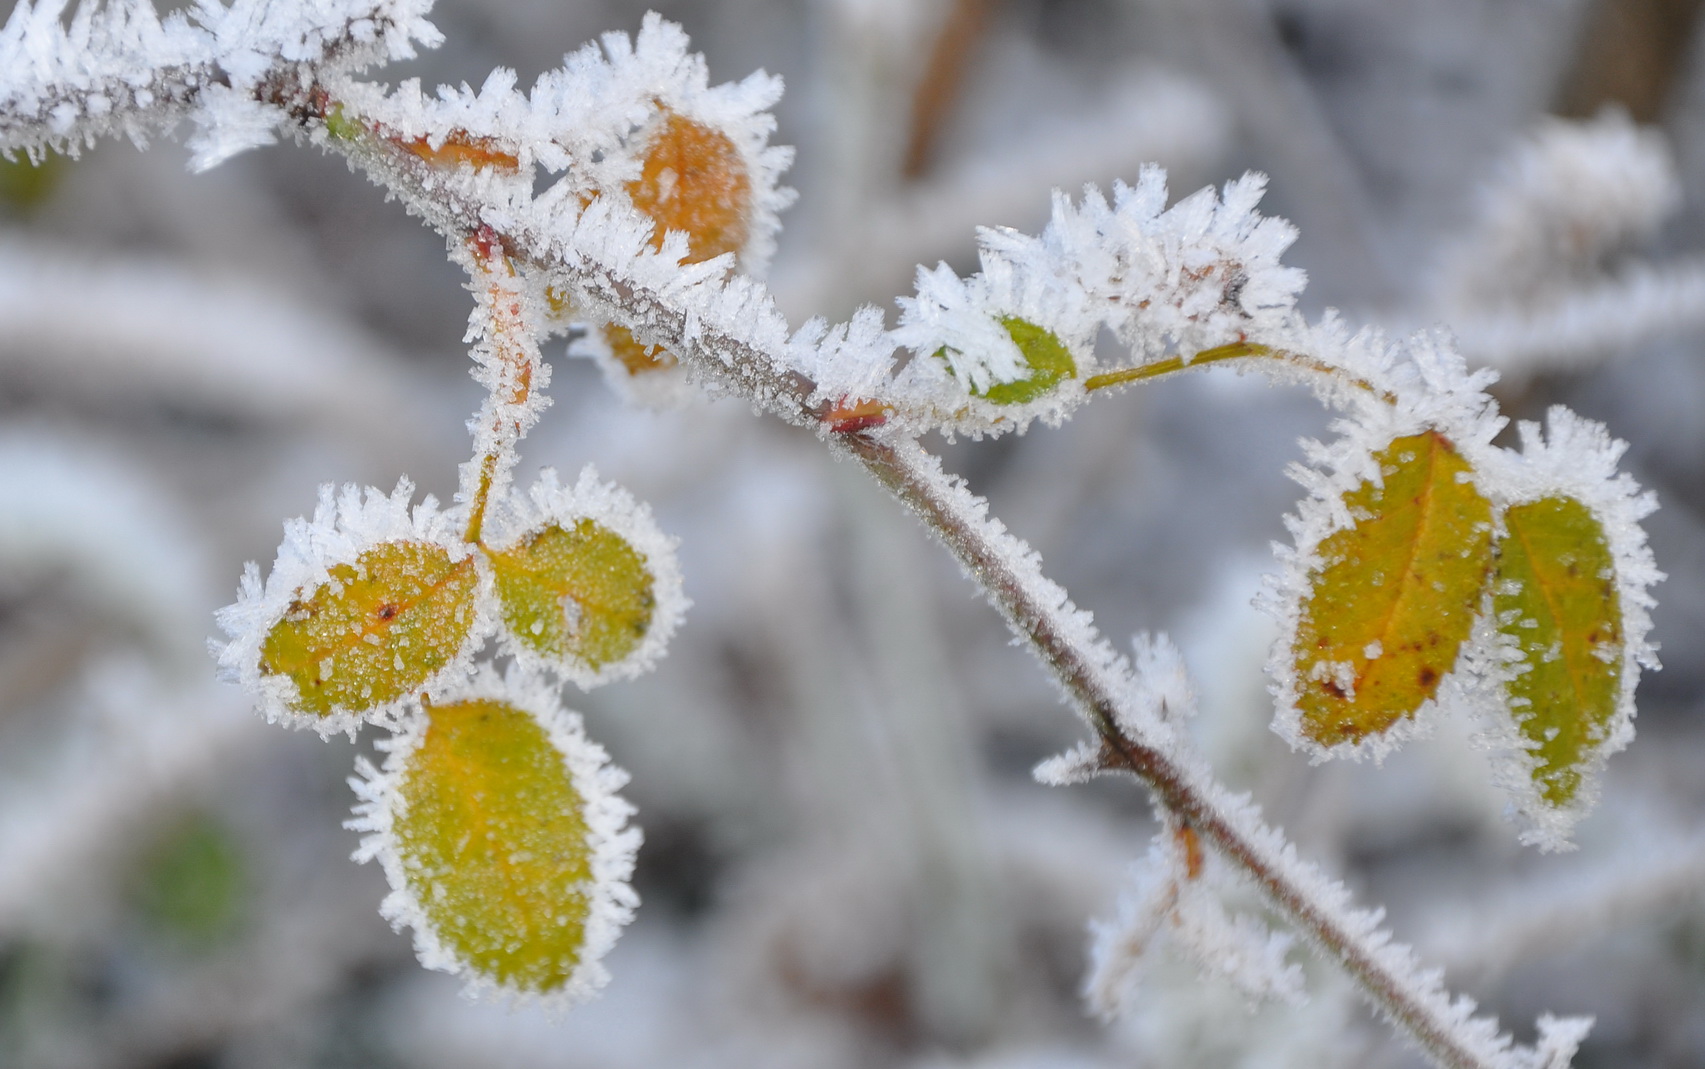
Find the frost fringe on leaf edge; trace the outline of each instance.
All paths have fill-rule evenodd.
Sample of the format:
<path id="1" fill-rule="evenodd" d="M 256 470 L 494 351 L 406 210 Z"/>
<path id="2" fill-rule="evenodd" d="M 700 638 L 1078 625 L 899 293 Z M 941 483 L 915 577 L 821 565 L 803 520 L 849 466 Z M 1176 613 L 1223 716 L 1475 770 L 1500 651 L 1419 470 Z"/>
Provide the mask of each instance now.
<path id="1" fill-rule="evenodd" d="M 411 928 L 417 957 L 425 968 L 460 975 L 465 995 L 562 1010 L 595 997 L 610 978 L 603 961 L 640 902 L 629 882 L 643 834 L 627 822 L 637 811 L 617 793 L 629 780 L 628 773 L 611 763 L 604 748 L 585 736 L 581 715 L 565 707 L 551 682 L 515 664 L 502 673 L 486 662 L 465 682 L 434 694 L 437 702 L 492 701 L 512 705 L 536 719 L 560 755 L 582 804 L 590 850 L 591 879 L 581 949 L 575 969 L 562 988 L 545 994 L 500 984 L 472 970 L 440 939 L 409 886 L 394 832 L 408 758 L 419 748 L 428 725 L 427 716 L 417 708 L 394 737 L 374 744 L 388 755 L 379 769 L 364 757 L 357 757 L 357 774 L 348 781 L 360 799 L 345 827 L 364 834 L 353 861 L 378 860 L 392 889 L 379 908 L 395 929 Z"/>
<path id="2" fill-rule="evenodd" d="M 444 549 L 458 564 L 473 555 L 474 547 L 459 538 L 459 510 L 441 511 L 431 494 L 410 508 L 414 485 L 405 476 L 389 496 L 372 487 L 322 485 L 312 520 L 301 517 L 285 522 L 285 534 L 274 563 L 263 583 L 257 562 L 245 563 L 237 601 L 218 610 L 215 618 L 229 640 L 209 642 L 222 679 L 239 684 L 256 699 L 268 722 L 298 729 L 309 728 L 326 737 L 338 734 L 353 736 L 363 722 L 394 728 L 423 692 L 435 693 L 466 678 L 476 655 L 495 623 L 496 613 L 489 569 L 476 560 L 478 584 L 469 634 L 458 654 L 408 695 L 358 712 L 340 706 L 324 717 L 297 712 L 298 687 L 286 676 L 265 674 L 261 669 L 262 646 L 300 592 L 310 592 L 329 582 L 331 566 L 354 563 L 362 553 L 386 542 L 419 541 Z"/>

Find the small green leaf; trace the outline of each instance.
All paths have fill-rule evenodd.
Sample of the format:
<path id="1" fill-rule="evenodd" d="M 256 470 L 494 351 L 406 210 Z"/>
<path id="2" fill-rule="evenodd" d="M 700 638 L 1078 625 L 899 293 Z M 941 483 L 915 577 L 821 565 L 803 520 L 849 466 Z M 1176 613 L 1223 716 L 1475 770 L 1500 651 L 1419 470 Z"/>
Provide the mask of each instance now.
<path id="1" fill-rule="evenodd" d="M 292 679 L 298 691 L 297 711 L 324 717 L 340 709 L 361 712 L 409 695 L 456 657 L 467 641 L 474 621 L 478 579 L 472 556 L 456 562 L 444 547 L 424 542 L 396 541 L 379 544 L 361 554 L 354 563 L 331 566 L 330 581 L 309 592 L 299 591 L 280 621 L 270 631 L 261 648 L 261 673 Z"/>
<path id="2" fill-rule="evenodd" d="M 1076 376 L 1076 364 L 1068 348 L 1054 333 L 1019 317 L 1009 316 L 999 320 L 1031 370 L 1029 375 L 1010 381 L 993 384 L 983 391 L 972 387 L 971 393 L 1001 406 L 1027 403 L 1043 396 L 1057 387 L 1062 380 Z M 948 351 L 944 348 L 936 351 L 936 358 L 946 360 Z"/>
<path id="3" fill-rule="evenodd" d="M 1534 782 L 1545 802 L 1562 807 L 1574 800 L 1581 786 L 1583 767 L 1605 738 L 1618 706 L 1623 655 L 1623 624 L 1611 552 L 1603 527 L 1587 506 L 1572 497 L 1554 496 L 1510 508 L 1504 517 L 1508 535 L 1499 545 L 1492 601 L 1500 631 L 1516 641 L 1527 669 L 1505 685 L 1513 718 L 1532 748 Z"/>
<path id="4" fill-rule="evenodd" d="M 1054 333 L 1018 317 L 1002 318 L 1002 324 L 1032 370 L 1030 375 L 1013 381 L 996 384 L 978 394 L 996 405 L 1027 404 L 1053 390 L 1062 380 L 1076 376 L 1076 365 L 1069 350 Z"/>
<path id="5" fill-rule="evenodd" d="M 1322 747 L 1356 743 L 1385 732 L 1433 697 L 1469 635 L 1492 562 L 1490 505 L 1467 477 L 1471 469 L 1443 435 L 1429 431 L 1395 440 L 1375 457 L 1381 468 L 1383 486 L 1368 480 L 1344 498 L 1355 525 L 1331 534 L 1319 545 L 1322 567 L 1311 573 L 1293 650 L 1302 735 Z"/>
<path id="6" fill-rule="evenodd" d="M 629 657 L 645 639 L 656 605 L 653 576 L 646 558 L 623 537 L 591 519 L 582 518 L 569 529 L 553 523 L 525 537 L 511 548 L 489 554 L 506 624 L 518 642 L 547 659 L 577 663 L 596 671 Z"/>
<path id="7" fill-rule="evenodd" d="M 583 803 L 562 755 L 535 717 L 501 700 L 472 700 L 430 707 L 421 744 L 408 758 L 399 787 L 400 808 L 393 832 L 406 883 L 437 940 L 467 968 L 499 985 L 523 992 L 546 993 L 565 987 L 581 960 L 589 914 L 593 848 Z"/>

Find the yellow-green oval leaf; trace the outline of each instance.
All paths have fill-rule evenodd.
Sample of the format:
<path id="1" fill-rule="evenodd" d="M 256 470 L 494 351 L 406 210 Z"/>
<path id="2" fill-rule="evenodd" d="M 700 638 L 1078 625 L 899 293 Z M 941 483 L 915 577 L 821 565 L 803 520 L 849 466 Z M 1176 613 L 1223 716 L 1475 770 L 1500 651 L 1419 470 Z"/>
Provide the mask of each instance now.
<path id="1" fill-rule="evenodd" d="M 379 544 L 362 553 L 353 564 L 338 564 L 329 568 L 330 580 L 311 591 L 299 591 L 280 621 L 269 632 L 261 648 L 261 674 L 288 677 L 297 687 L 296 711 L 324 718 L 341 709 L 361 713 L 409 695 L 455 658 L 467 641 L 474 621 L 478 579 L 472 556 L 456 562 L 444 547 L 424 542 L 394 541 Z"/>
<path id="2" fill-rule="evenodd" d="M 553 523 L 521 539 L 514 547 L 491 553 L 490 557 L 506 625 L 520 645 L 549 660 L 571 662 L 596 672 L 629 656 L 642 644 L 652 623 L 656 604 L 653 575 L 644 556 L 619 534 L 585 517 L 569 528 Z"/>
<path id="3" fill-rule="evenodd" d="M 1384 485 L 1368 481 L 1344 497 L 1354 526 L 1330 534 L 1320 545 L 1321 568 L 1309 574 L 1293 652 L 1301 735 L 1326 749 L 1381 735 L 1433 697 L 1469 635 L 1492 562 L 1490 505 L 1467 478 L 1470 468 L 1445 436 L 1429 431 L 1395 440 L 1376 456 Z"/>
<path id="4" fill-rule="evenodd" d="M 1552 806 L 1564 807 L 1576 799 L 1585 764 L 1604 740 L 1618 707 L 1623 656 L 1622 615 L 1611 552 L 1603 527 L 1583 502 L 1559 495 L 1509 508 L 1504 519 L 1508 535 L 1499 545 L 1492 601 L 1500 631 L 1516 641 L 1527 669 L 1506 684 L 1512 717 L 1531 747 L 1534 783 L 1543 799 Z"/>
<path id="5" fill-rule="evenodd" d="M 431 707 L 420 745 L 409 757 L 398 786 L 400 807 L 393 826 L 395 845 L 409 891 L 438 942 L 470 971 L 505 988 L 532 993 L 555 992 L 568 984 L 581 960 L 590 913 L 593 847 L 583 805 L 562 755 L 535 717 L 501 700 L 471 700 Z"/>
<path id="6" fill-rule="evenodd" d="M 1031 370 L 1027 376 L 1013 381 L 995 384 L 978 395 L 995 404 L 1006 405 L 1029 403 L 1052 390 L 1063 380 L 1076 375 L 1075 363 L 1069 350 L 1054 333 L 1018 317 L 1006 317 L 1000 320 Z"/>

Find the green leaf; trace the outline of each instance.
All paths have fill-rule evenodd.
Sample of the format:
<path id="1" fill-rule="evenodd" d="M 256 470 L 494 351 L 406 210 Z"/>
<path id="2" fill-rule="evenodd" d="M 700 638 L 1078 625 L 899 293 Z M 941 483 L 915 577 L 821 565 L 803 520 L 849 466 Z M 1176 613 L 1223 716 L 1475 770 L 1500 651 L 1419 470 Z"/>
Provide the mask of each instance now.
<path id="1" fill-rule="evenodd" d="M 520 644 L 547 659 L 581 664 L 595 672 L 625 659 L 642 644 L 652 623 L 656 602 L 653 576 L 646 558 L 623 537 L 591 519 L 582 518 L 569 528 L 553 523 L 525 537 L 509 549 L 491 552 L 490 557 L 506 625 Z"/>
<path id="2" fill-rule="evenodd" d="M 1433 697 L 1470 633 L 1492 562 L 1490 505 L 1468 478 L 1471 468 L 1443 435 L 1429 431 L 1395 440 L 1377 455 L 1383 486 L 1368 480 L 1343 499 L 1355 524 L 1325 538 L 1318 549 L 1323 564 L 1310 574 L 1293 651 L 1302 735 L 1322 747 L 1359 742 L 1387 731 Z"/>
<path id="3" fill-rule="evenodd" d="M 1017 379 L 992 385 L 985 390 L 971 389 L 972 394 L 1001 406 L 1027 403 L 1043 396 L 1057 387 L 1062 380 L 1076 376 L 1076 364 L 1068 348 L 1054 333 L 1019 317 L 1008 316 L 999 320 L 1019 350 L 1030 373 Z M 946 348 L 936 351 L 937 358 L 946 359 Z"/>
<path id="4" fill-rule="evenodd" d="M 1076 376 L 1076 366 L 1070 352 L 1056 335 L 1043 328 L 1018 317 L 1005 317 L 1000 321 L 1022 354 L 1032 374 L 1013 381 L 996 384 L 981 392 L 972 392 L 997 405 L 1023 404 L 1034 400 L 1053 390 L 1062 380 Z"/>
<path id="5" fill-rule="evenodd" d="M 1509 508 L 1504 519 L 1508 535 L 1499 545 L 1492 601 L 1500 631 L 1514 640 L 1522 652 L 1526 670 L 1505 684 L 1512 714 L 1521 734 L 1531 743 L 1534 782 L 1545 802 L 1561 808 L 1576 799 L 1585 765 L 1604 739 L 1618 708 L 1623 656 L 1623 624 L 1612 555 L 1603 527 L 1587 506 L 1572 497 L 1556 496 Z"/>
<path id="6" fill-rule="evenodd" d="M 399 785 L 400 809 L 392 829 L 406 884 L 437 940 L 467 968 L 503 987 L 542 994 L 564 988 L 580 962 L 590 913 L 593 847 L 582 800 L 562 755 L 535 717 L 501 700 L 471 700 L 431 707 L 420 745 L 408 758 Z"/>
<path id="7" fill-rule="evenodd" d="M 380 544 L 362 553 L 353 564 L 337 564 L 329 569 L 330 581 L 309 592 L 299 591 L 282 618 L 270 631 L 261 648 L 261 673 L 289 678 L 297 685 L 297 711 L 325 718 L 341 708 L 359 713 L 409 695 L 459 655 L 474 624 L 478 577 L 472 556 L 456 562 L 444 547 L 423 542 L 395 541 Z"/>

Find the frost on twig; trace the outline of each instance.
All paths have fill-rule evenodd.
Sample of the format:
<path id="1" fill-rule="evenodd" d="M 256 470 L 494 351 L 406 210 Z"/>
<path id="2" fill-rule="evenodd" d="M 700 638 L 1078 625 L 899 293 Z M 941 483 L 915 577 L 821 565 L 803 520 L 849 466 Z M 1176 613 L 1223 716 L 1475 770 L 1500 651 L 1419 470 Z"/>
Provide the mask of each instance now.
<path id="1" fill-rule="evenodd" d="M 466 690 L 467 658 L 497 622 L 490 593 L 515 545 L 487 545 L 480 519 L 487 500 L 503 501 L 514 442 L 536 411 L 537 341 L 550 317 L 611 322 L 647 351 L 665 346 L 705 380 L 818 431 L 857 458 L 934 528 L 1043 661 L 1119 762 L 1144 779 L 1177 829 L 1185 885 L 1203 879 L 1191 839 L 1233 862 L 1388 1015 L 1444 1064 L 1521 1067 L 1563 1060 L 1582 1032 L 1578 1022 L 1543 1022 L 1540 1048 L 1522 1050 L 1455 998 L 1334 881 L 1304 862 L 1246 798 L 1229 795 L 1164 712 L 1190 703 L 1165 670 L 1159 644 L 1139 648 L 1135 671 L 976 497 L 916 444 L 921 430 L 983 435 L 1060 417 L 1097 389 L 1222 360 L 1246 361 L 1313 384 L 1348 415 L 1341 448 L 1319 448 L 1290 564 L 1299 597 L 1332 608 L 1326 575 L 1348 557 L 1326 543 L 1384 517 L 1375 498 L 1406 474 L 1459 503 L 1474 554 L 1457 601 L 1474 602 L 1491 538 L 1528 522 L 1572 551 L 1618 541 L 1592 490 L 1566 493 L 1566 521 L 1515 519 L 1531 502 L 1497 481 L 1507 460 L 1489 450 L 1497 422 L 1477 378 L 1436 338 L 1400 346 L 1296 313 L 1302 273 L 1279 262 L 1295 231 L 1254 211 L 1265 181 L 1254 175 L 1168 206 L 1163 175 L 1149 168 L 1134 186 L 1058 202 L 1041 236 L 985 230 L 980 273 L 926 272 L 892 332 L 875 311 L 793 332 L 761 285 L 730 270 L 762 262 L 784 194 L 774 183 L 782 155 L 766 146 L 775 84 L 764 77 L 710 90 L 679 29 L 649 18 L 637 42 L 612 35 L 522 96 L 507 73 L 429 101 L 408 83 L 391 93 L 353 83 L 338 72 L 428 33 L 412 9 L 384 9 L 382 20 L 321 31 L 240 6 L 161 28 L 191 60 L 159 50 L 131 57 L 129 22 L 99 21 L 103 57 L 175 92 L 153 98 L 168 121 L 192 109 L 204 124 L 196 159 L 207 164 L 256 141 L 286 115 L 315 142 L 348 154 L 455 243 L 474 242 L 482 264 L 482 368 L 493 397 L 460 509 L 409 508 L 409 491 L 325 493 L 317 520 L 293 524 L 269 581 L 250 568 L 238 604 L 223 613 L 222 665 L 260 693 L 270 712 L 340 731 L 367 717 L 406 728 L 386 773 L 371 777 L 364 818 L 396 891 L 390 912 L 416 926 L 428 964 L 452 964 L 503 991 L 581 995 L 598 977 L 579 972 L 607 944 L 632 902 L 626 889 L 625 810 L 608 792 L 616 785 L 536 678 L 480 672 Z M 477 913 L 479 874 L 503 873 L 512 856 L 476 845 L 472 877 L 458 865 L 473 838 L 456 820 L 431 818 L 443 784 L 485 794 L 435 748 L 434 731 L 480 730 L 501 719 L 508 734 L 480 745 L 525 751 L 564 826 L 556 841 L 594 872 L 551 871 L 586 900 L 578 939 L 529 954 L 534 930 L 461 932 L 453 898 Z M 109 129 L 140 136 L 134 93 L 118 106 L 64 71 L 63 54 L 93 39 L 94 15 L 63 33 L 41 7 L 14 17 L 3 43 L 41 59 L 41 88 L 14 74 L 0 89 L 48 99 L 1 148 L 75 147 Z M 1206 958 L 1260 992 L 1294 988 L 1277 944 L 1175 881 L 1170 916 Z M 683 220 L 673 159 L 688 146 L 718 161 L 721 185 L 751 193 L 747 213 Z M 1362 686 L 1358 667 L 1400 654 L 1376 638 L 1280 677 L 1280 690 L 1313 686 L 1346 700 Z M 1566 619 L 1564 656 L 1638 666 L 1639 622 L 1616 617 L 1620 648 Z M 562 571 L 529 559 L 520 599 L 543 603 L 573 632 L 581 610 L 551 598 Z M 393 621 L 433 597 L 428 655 L 405 663 Z M 1457 667 L 1454 646 L 1447 662 L 1431 665 L 1397 720 L 1411 717 Z M 1134 366 L 1100 372 L 1092 344 L 1104 327 L 1129 348 Z M 1541 675 L 1549 651 L 1514 638 L 1531 671 L 1498 678 L 1509 697 Z M 542 501 L 526 522 L 568 537 L 560 502 Z M 240 55 L 227 38 L 239 14 L 259 20 Z M 1486 596 L 1531 599 L 1532 588 L 1506 575 Z M 1645 578 L 1626 567 L 1615 587 L 1638 603 Z M 1588 744 L 1567 754 L 1576 772 L 1598 753 Z M 534 196 L 534 167 L 563 174 Z M 1568 554 L 1534 552 L 1540 572 Z M 571 794 L 593 808 L 577 827 Z M 502 621 L 525 643 L 518 612 Z M 528 913 L 524 927 L 561 918 Z"/>
<path id="2" fill-rule="evenodd" d="M 1252 1002 L 1273 999 L 1300 1005 L 1305 999 L 1301 967 L 1285 959 L 1294 942 L 1289 934 L 1273 931 L 1253 915 L 1229 913 L 1223 898 L 1232 888 L 1218 856 L 1207 855 L 1194 831 L 1187 824 L 1165 820 L 1145 862 L 1135 867 L 1133 884 L 1120 899 L 1116 921 L 1092 923 L 1091 966 L 1082 988 L 1088 1007 L 1106 1020 L 1129 1015 L 1141 1002 L 1145 959 L 1171 946 L 1183 954 L 1204 974 L 1225 980 Z"/>
<path id="3" fill-rule="evenodd" d="M 21 0 L 0 32 L 0 153 L 59 151 L 75 153 L 101 136 L 123 135 L 142 146 L 152 132 L 169 129 L 187 115 L 202 128 L 192 142 L 197 170 L 266 141 L 284 113 L 261 101 L 263 81 L 303 83 L 322 72 L 356 70 L 381 61 L 411 57 L 414 43 L 434 45 L 442 39 L 424 16 L 430 5 L 422 0 L 316 0 L 308 4 L 237 0 L 228 9 L 211 0 L 160 19 L 149 0 L 86 1 L 78 6 L 68 27 L 60 24 L 66 0 Z"/>
<path id="4" fill-rule="evenodd" d="M 1271 931 L 1263 921 L 1247 914 L 1229 913 L 1225 899 L 1237 889 L 1235 878 L 1217 852 L 1210 852 L 1191 823 L 1158 801 L 1161 825 L 1144 864 L 1134 870 L 1135 882 L 1121 898 L 1115 922 L 1092 922 L 1091 967 L 1082 989 L 1090 1009 L 1106 1019 L 1127 1015 L 1142 998 L 1141 979 L 1145 957 L 1156 952 L 1160 941 L 1176 947 L 1205 974 L 1225 979 L 1252 1002 L 1273 998 L 1299 1005 L 1305 998 L 1301 969 L 1285 959 L 1294 941 L 1290 935 Z M 1195 702 L 1180 653 L 1166 637 L 1139 636 L 1135 642 L 1132 681 L 1128 697 L 1120 705 L 1119 728 L 1136 738 L 1153 738 L 1159 729 L 1195 715 Z"/>

